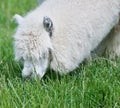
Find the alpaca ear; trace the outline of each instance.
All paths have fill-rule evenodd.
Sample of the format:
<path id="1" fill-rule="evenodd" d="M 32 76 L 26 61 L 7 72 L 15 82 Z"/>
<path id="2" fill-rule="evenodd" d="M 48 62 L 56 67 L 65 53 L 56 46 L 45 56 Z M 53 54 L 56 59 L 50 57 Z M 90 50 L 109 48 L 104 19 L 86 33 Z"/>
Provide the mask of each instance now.
<path id="1" fill-rule="evenodd" d="M 18 24 L 21 24 L 23 20 L 23 17 L 17 14 L 15 14 L 14 17 L 13 17 Z"/>

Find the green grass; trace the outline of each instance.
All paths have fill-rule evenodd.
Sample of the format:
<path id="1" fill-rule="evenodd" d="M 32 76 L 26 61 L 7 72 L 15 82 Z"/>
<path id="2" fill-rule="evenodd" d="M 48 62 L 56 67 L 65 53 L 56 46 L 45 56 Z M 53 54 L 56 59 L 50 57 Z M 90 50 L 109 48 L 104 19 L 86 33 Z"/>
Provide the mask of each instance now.
<path id="1" fill-rule="evenodd" d="M 1 0 L 0 3 L 0 108 L 120 108 L 120 59 L 112 60 L 102 58 L 98 58 L 84 65 L 81 65 L 81 67 L 77 69 L 71 74 L 61 77 L 60 76 L 53 73 L 53 72 L 46 74 L 44 78 L 40 81 L 41 80 L 30 80 L 26 81 L 23 83 L 21 79 L 21 67 L 18 63 L 14 61 L 13 40 L 12 35 L 13 35 L 15 31 L 16 25 L 12 18 L 15 13 L 17 13 L 23 15 L 30 10 L 35 8 L 38 4 L 37 5 L 37 0 Z"/>

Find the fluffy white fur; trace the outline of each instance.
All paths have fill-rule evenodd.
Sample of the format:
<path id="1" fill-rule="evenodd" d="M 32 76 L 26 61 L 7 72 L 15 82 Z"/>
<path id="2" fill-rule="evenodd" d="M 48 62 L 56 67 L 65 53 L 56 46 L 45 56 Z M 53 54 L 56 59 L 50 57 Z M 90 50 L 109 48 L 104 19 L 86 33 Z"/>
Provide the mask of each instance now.
<path id="1" fill-rule="evenodd" d="M 117 23 L 119 18 L 120 6 L 120 0 L 45 0 L 39 7 L 32 11 L 27 14 L 24 18 L 18 15 L 15 15 L 15 19 L 16 19 L 19 25 L 16 32 L 14 36 L 15 41 L 14 44 L 15 52 L 15 56 L 16 60 L 24 59 L 24 67 L 22 73 L 22 77 L 26 77 L 32 74 L 37 75 L 41 78 L 45 74 L 47 66 L 49 65 L 53 70 L 57 71 L 61 74 L 65 74 L 73 70 L 86 58 L 90 55 L 90 54 L 107 35 L 110 31 Z M 50 37 L 48 31 L 46 31 L 43 25 L 43 17 L 45 17 L 46 16 L 48 17 L 52 20 L 53 24 L 53 32 L 52 37 Z M 50 63 L 49 60 L 50 56 L 49 51 L 49 49 L 52 53 L 52 60 Z"/>

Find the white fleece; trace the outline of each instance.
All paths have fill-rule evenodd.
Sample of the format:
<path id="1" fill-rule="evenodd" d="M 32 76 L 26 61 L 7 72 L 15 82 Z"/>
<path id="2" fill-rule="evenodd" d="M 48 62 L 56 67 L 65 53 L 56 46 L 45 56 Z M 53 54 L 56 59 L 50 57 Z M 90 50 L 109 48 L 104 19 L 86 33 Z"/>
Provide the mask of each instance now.
<path id="1" fill-rule="evenodd" d="M 23 59 L 24 61 L 24 67 L 22 75 L 26 77 L 27 76 L 35 70 L 37 74 L 42 78 L 45 73 L 47 66 L 48 68 L 49 62 L 49 49 L 51 49 L 53 58 L 50 64 L 50 68 L 54 70 L 59 72 L 60 74 L 64 73 L 65 74 L 72 71 L 86 58 L 90 55 L 90 54 L 107 35 L 110 31 L 117 23 L 119 18 L 120 6 L 120 0 L 45 0 L 41 5 L 34 10 L 30 12 L 24 17 L 17 15 L 15 17 L 19 25 L 16 32 L 14 36 L 15 42 L 14 40 L 15 46 L 14 45 L 15 51 L 15 58 L 18 60 Z M 44 29 L 43 24 L 43 16 L 47 16 L 52 20 L 53 24 L 53 33 L 51 39 L 47 31 Z M 27 68 L 32 67 L 29 69 Z"/>

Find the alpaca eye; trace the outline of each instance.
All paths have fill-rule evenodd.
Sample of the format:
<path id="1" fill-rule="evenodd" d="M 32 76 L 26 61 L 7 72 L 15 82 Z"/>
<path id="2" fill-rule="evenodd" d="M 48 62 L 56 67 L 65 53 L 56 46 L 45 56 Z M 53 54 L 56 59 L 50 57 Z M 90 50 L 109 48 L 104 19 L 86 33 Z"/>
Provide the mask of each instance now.
<path id="1" fill-rule="evenodd" d="M 43 25 L 47 32 L 52 32 L 53 28 L 53 24 L 52 20 L 48 17 L 44 17 L 43 20 Z"/>
<path id="2" fill-rule="evenodd" d="M 48 29 L 50 29 L 50 25 L 51 24 L 47 23 L 43 26 L 46 27 L 46 31 Z"/>

